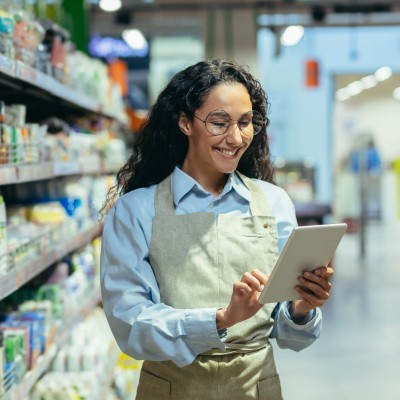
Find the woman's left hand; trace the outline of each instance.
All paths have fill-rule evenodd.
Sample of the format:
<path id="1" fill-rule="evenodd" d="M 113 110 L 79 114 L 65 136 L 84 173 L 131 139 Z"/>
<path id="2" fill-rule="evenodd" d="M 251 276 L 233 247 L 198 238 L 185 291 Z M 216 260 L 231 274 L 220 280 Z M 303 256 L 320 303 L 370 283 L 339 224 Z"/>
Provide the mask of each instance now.
<path id="1" fill-rule="evenodd" d="M 293 301 L 290 311 L 291 316 L 294 320 L 303 318 L 312 310 L 318 307 L 322 307 L 329 297 L 332 286 L 329 280 L 333 275 L 334 273 L 333 269 L 329 266 L 325 267 L 321 267 L 311 272 L 306 272 L 298 278 L 299 282 L 299 286 L 296 287 L 296 291 L 301 295 L 302 299 Z"/>

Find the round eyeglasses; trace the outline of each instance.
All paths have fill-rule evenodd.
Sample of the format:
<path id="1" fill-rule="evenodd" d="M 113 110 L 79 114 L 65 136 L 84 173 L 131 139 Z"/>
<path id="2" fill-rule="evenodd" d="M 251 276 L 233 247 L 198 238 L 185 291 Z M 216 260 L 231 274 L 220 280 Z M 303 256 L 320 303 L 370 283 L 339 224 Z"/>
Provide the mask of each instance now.
<path id="1" fill-rule="evenodd" d="M 233 123 L 236 123 L 241 132 L 247 136 L 257 135 L 262 129 L 265 124 L 265 121 L 260 113 L 254 110 L 247 112 L 238 120 L 232 120 L 227 112 L 223 110 L 214 110 L 208 114 L 205 120 L 202 119 L 194 115 L 194 117 L 204 123 L 207 130 L 212 136 L 217 136 L 225 134 Z"/>

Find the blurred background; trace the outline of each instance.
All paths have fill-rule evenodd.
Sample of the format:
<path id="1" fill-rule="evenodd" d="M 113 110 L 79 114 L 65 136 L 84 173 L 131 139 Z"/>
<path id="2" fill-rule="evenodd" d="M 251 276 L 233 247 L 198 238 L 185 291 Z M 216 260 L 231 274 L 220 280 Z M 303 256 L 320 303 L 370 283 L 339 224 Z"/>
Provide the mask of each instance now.
<path id="1" fill-rule="evenodd" d="M 269 137 L 277 184 L 285 188 L 295 204 L 299 225 L 346 222 L 349 228 L 332 262 L 335 269 L 332 296 L 323 308 L 324 326 L 321 338 L 309 348 L 298 354 L 274 347 L 285 399 L 400 399 L 400 384 L 397 376 L 400 351 L 398 307 L 400 296 L 400 1 L 394 0 L 213 0 L 0 0 L 0 398 L 69 398 L 78 393 L 83 399 L 134 399 L 140 363 L 119 353 L 103 317 L 97 280 L 101 227 L 96 216 L 117 171 L 128 155 L 144 117 L 162 88 L 176 72 L 202 59 L 221 58 L 244 64 L 261 81 L 270 101 Z M 103 343 L 104 352 L 96 353 L 96 344 Z"/>

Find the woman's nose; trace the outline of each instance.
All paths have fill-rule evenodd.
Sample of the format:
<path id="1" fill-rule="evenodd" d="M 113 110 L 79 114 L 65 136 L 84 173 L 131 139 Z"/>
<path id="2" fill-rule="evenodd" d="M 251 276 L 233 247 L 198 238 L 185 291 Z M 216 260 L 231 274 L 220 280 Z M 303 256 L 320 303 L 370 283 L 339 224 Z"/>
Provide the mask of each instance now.
<path id="1" fill-rule="evenodd" d="M 235 122 L 233 123 L 232 123 L 228 130 L 228 134 L 226 138 L 226 141 L 229 143 L 234 144 L 238 144 L 242 143 L 243 139 L 242 137 L 242 133 L 238 126 L 239 125 Z"/>

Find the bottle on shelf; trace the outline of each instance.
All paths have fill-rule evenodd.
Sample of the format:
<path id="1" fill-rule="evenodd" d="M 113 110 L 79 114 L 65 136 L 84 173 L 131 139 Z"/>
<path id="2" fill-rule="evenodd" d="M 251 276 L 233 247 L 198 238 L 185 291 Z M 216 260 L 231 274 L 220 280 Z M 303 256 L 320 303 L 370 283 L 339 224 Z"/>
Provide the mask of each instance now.
<path id="1" fill-rule="evenodd" d="M 7 223 L 6 214 L 6 209 L 4 200 L 0 191 L 0 277 L 7 273 L 7 228 L 6 221 Z"/>

